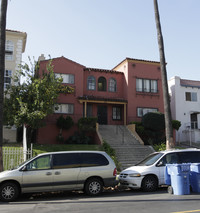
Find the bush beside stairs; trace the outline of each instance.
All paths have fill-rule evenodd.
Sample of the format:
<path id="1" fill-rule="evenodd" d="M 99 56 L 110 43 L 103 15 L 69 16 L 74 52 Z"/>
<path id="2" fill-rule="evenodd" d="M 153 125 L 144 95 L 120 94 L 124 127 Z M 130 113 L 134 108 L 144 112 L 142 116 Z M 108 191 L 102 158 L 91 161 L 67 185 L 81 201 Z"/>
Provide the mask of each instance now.
<path id="1" fill-rule="evenodd" d="M 117 158 L 120 163 L 121 167 L 122 170 L 129 167 L 134 165 L 142 160 L 148 155 L 153 152 L 154 152 L 153 148 L 150 146 L 144 145 L 139 142 L 133 134 L 126 126 L 118 125 L 117 126 L 113 125 L 99 125 L 99 133 L 104 140 L 115 150 Z"/>

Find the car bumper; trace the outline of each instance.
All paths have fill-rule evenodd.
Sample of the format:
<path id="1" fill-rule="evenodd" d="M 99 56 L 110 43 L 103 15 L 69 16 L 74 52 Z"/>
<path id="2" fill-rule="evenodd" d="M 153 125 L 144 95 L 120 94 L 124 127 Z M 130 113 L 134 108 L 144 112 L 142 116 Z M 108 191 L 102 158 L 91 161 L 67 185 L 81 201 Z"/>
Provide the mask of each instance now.
<path id="1" fill-rule="evenodd" d="M 114 178 L 110 178 L 104 179 L 104 186 L 107 187 L 112 187 L 116 186 L 119 182 L 115 177 Z"/>
<path id="2" fill-rule="evenodd" d="M 130 188 L 134 188 L 136 189 L 141 188 L 141 184 L 142 182 L 143 176 L 139 177 L 136 177 L 132 178 L 126 177 L 128 178 L 120 178 L 119 176 L 119 181 L 120 185 Z"/>

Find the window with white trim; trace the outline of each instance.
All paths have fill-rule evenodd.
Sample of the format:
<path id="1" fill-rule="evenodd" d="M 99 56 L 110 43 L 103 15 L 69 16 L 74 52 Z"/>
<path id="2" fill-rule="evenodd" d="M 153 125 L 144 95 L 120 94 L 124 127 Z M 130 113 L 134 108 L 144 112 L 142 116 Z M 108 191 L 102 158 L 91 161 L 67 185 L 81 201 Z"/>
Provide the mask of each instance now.
<path id="1" fill-rule="evenodd" d="M 58 113 L 69 114 L 73 114 L 74 112 L 74 104 L 58 104 L 57 106 L 56 104 L 55 111 L 53 112 Z"/>
<path id="2" fill-rule="evenodd" d="M 141 117 L 147 113 L 152 112 L 158 112 L 158 109 L 154 108 L 144 108 L 138 107 L 137 110 L 137 116 L 140 117 Z"/>
<path id="3" fill-rule="evenodd" d="M 96 90 L 96 80 L 94 76 L 88 76 L 87 83 L 88 90 Z"/>
<path id="4" fill-rule="evenodd" d="M 114 78 L 110 78 L 109 81 L 109 91 L 112 92 L 116 92 L 116 88 L 117 84 L 116 86 L 116 80 Z"/>
<path id="5" fill-rule="evenodd" d="M 198 102 L 197 101 L 197 93 L 195 92 L 187 92 L 185 93 L 186 101 Z"/>
<path id="6" fill-rule="evenodd" d="M 10 70 L 5 70 L 4 75 L 4 88 L 8 88 L 6 87 L 9 86 L 11 83 L 12 71 Z"/>
<path id="7" fill-rule="evenodd" d="M 112 110 L 112 119 L 115 120 L 121 120 L 121 107 L 113 107 Z"/>
<path id="8" fill-rule="evenodd" d="M 74 84 L 74 75 L 72 74 L 65 74 L 55 73 L 55 77 L 58 78 L 62 78 L 63 80 L 62 84 L 63 83 Z"/>
<path id="9" fill-rule="evenodd" d="M 9 60 L 9 61 L 13 60 L 14 45 L 14 43 L 12 41 L 8 40 L 7 40 L 5 44 L 5 60 Z"/>
<path id="10" fill-rule="evenodd" d="M 138 78 L 136 80 L 136 91 L 139 92 L 155 93 L 159 92 L 158 91 L 158 84 L 157 80 L 146 79 L 142 79 Z"/>

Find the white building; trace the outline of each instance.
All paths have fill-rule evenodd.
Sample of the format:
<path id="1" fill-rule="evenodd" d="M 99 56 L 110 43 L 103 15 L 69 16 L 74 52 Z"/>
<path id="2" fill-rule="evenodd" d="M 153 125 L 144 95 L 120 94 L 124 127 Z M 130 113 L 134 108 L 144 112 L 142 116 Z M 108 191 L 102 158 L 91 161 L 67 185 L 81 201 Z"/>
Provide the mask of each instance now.
<path id="1" fill-rule="evenodd" d="M 179 142 L 193 142 L 200 143 L 200 81 L 186 80 L 176 76 L 174 77 L 173 77 L 168 81 L 169 91 L 171 98 L 171 103 L 172 119 L 181 121 L 181 126 L 179 130 L 176 134 L 176 141 Z"/>
<path id="2" fill-rule="evenodd" d="M 22 58 L 22 54 L 25 50 L 27 35 L 26 33 L 17 31 L 10 30 L 6 30 L 6 35 L 5 54 L 5 64 L 4 83 L 4 89 L 6 89 L 6 86 L 13 83 L 12 80 L 12 76 L 14 76 L 19 67 L 18 67 L 21 62 Z M 4 142 L 16 142 L 16 128 L 13 127 L 10 129 L 6 127 L 4 127 L 3 130 L 3 136 Z"/>

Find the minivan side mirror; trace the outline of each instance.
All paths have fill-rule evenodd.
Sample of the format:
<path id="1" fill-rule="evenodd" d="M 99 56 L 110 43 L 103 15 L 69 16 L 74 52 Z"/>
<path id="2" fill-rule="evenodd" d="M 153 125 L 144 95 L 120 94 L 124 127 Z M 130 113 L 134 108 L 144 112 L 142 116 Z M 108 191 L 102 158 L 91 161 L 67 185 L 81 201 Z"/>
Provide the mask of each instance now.
<path id="1" fill-rule="evenodd" d="M 156 166 L 159 167 L 164 166 L 164 165 L 163 161 L 159 161 Z"/>
<path id="2" fill-rule="evenodd" d="M 25 165 L 26 166 L 22 167 L 21 171 L 27 171 L 27 166 Z"/>

